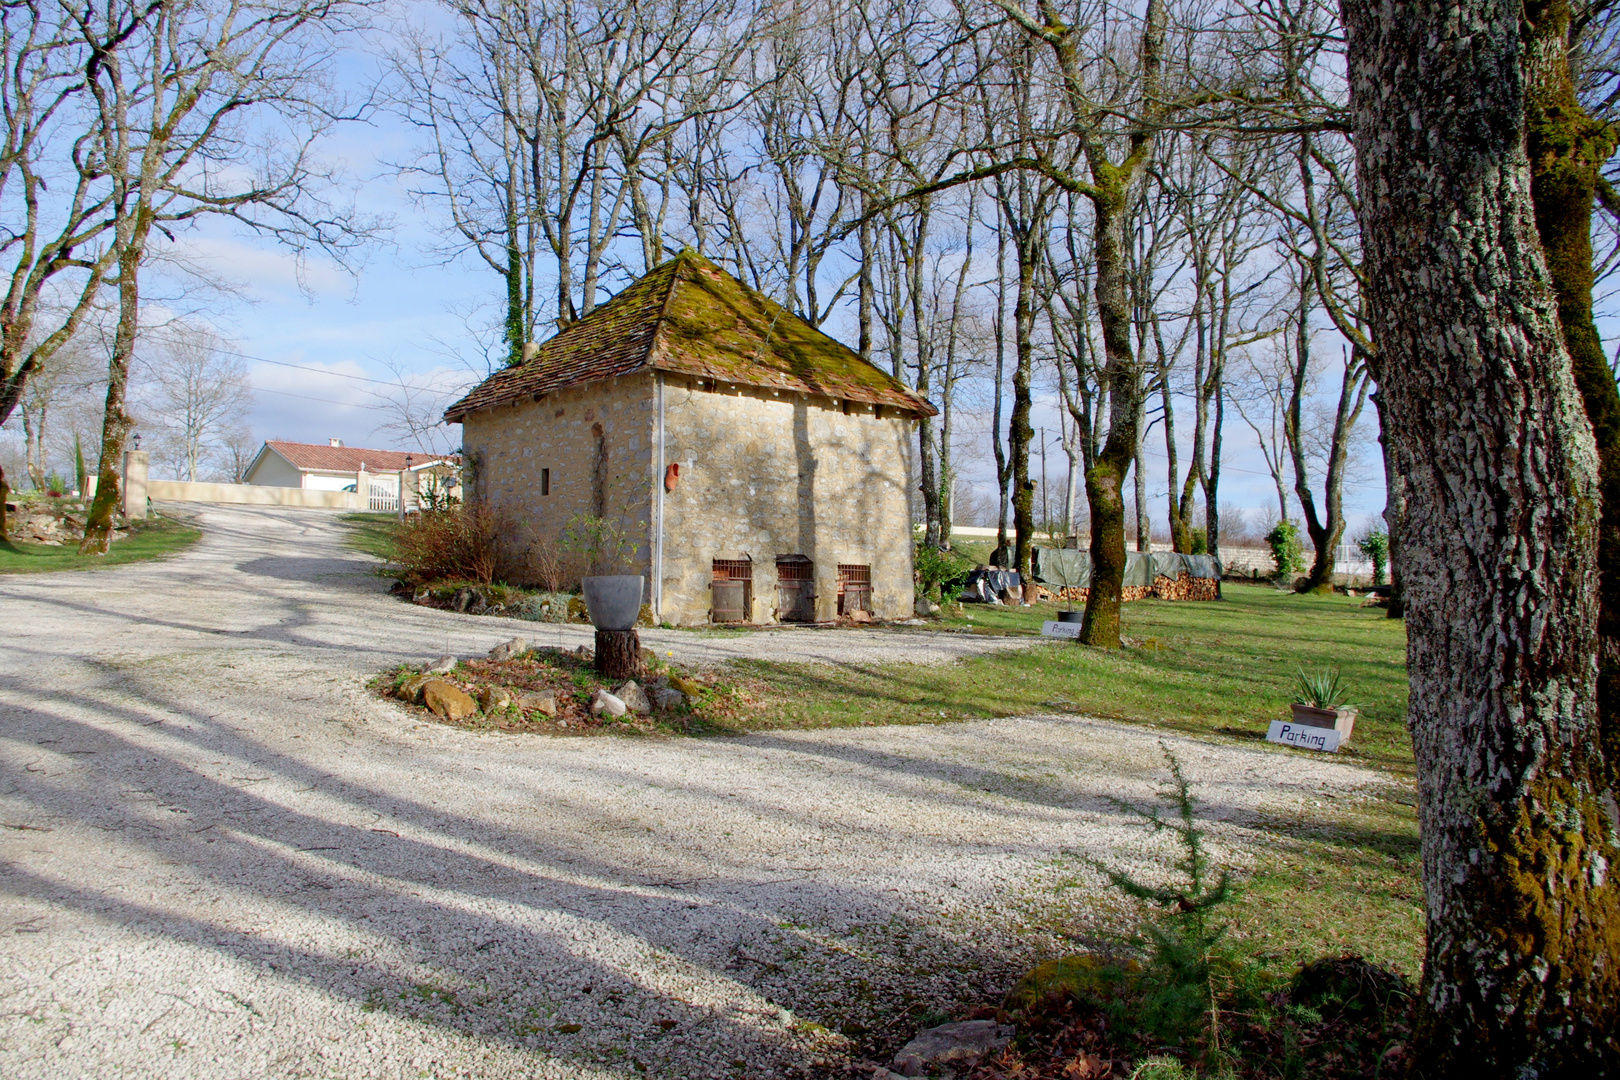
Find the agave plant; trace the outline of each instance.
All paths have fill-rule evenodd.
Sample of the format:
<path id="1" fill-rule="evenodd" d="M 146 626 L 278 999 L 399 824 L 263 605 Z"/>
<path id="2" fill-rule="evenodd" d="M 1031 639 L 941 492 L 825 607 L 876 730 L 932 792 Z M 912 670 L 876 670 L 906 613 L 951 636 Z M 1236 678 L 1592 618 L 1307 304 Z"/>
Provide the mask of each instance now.
<path id="1" fill-rule="evenodd" d="M 1296 687 L 1296 703 L 1321 709 L 1334 710 L 1345 707 L 1346 689 L 1339 668 L 1328 668 L 1313 674 L 1308 674 L 1302 669 L 1298 669 Z"/>

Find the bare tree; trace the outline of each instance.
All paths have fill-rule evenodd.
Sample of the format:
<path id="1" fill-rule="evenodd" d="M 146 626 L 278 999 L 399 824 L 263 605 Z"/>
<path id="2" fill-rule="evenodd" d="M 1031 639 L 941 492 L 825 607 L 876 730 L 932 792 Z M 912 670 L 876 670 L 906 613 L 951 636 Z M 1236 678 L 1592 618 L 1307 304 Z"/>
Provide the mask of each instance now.
<path id="1" fill-rule="evenodd" d="M 229 440 L 244 430 L 253 399 L 246 361 L 229 350 L 214 330 L 197 322 L 177 321 L 141 335 L 136 349 L 138 409 L 144 426 L 153 429 L 157 457 L 179 477 L 193 482 L 215 474 L 233 472 Z"/>
<path id="2" fill-rule="evenodd" d="M 97 133 L 81 124 L 85 73 L 93 53 L 76 28 L 89 9 L 76 2 L 45 4 L 27 0 L 0 6 L 0 50 L 5 62 L 0 83 L 0 106 L 5 124 L 0 156 L 0 256 L 5 259 L 7 284 L 0 306 L 0 424 L 6 421 L 17 406 L 26 385 L 74 335 L 96 299 L 113 254 L 107 239 L 113 190 L 98 166 L 100 146 Z M 111 36 L 130 28 L 126 20 Z"/>
<path id="3" fill-rule="evenodd" d="M 95 418 L 97 393 L 103 389 L 102 380 L 106 354 L 97 348 L 97 334 L 82 330 L 55 352 L 50 363 L 39 368 L 24 386 L 17 410 L 24 426 L 26 474 L 37 491 L 45 488 L 47 475 L 53 471 L 67 445 L 56 435 L 91 430 Z"/>
<path id="4" fill-rule="evenodd" d="M 340 103 L 324 84 L 334 34 L 352 25 L 362 9 L 341 0 L 277 0 L 253 6 L 237 0 L 216 5 L 194 0 L 115 0 L 78 13 L 76 31 L 94 60 L 87 66 L 88 129 L 96 147 L 95 166 L 110 182 L 118 314 L 109 359 L 97 490 L 80 550 L 104 553 L 122 492 L 120 461 L 132 420 L 126 408 L 129 371 L 141 322 L 141 271 L 154 237 L 172 238 L 176 228 L 207 215 L 226 215 L 301 252 L 313 246 L 338 256 L 363 239 L 365 226 L 356 215 L 321 198 L 332 179 L 314 159 L 313 145 L 340 117 Z"/>

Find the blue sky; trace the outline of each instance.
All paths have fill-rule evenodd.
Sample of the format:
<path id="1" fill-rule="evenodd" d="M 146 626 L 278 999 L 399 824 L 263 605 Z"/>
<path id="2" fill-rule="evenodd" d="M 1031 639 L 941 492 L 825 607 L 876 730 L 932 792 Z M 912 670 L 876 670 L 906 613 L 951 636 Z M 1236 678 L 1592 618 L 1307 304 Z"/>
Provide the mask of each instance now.
<path id="1" fill-rule="evenodd" d="M 342 165 L 355 189 L 360 210 L 392 221 L 388 240 L 371 250 L 351 274 L 319 258 L 300 266 L 291 254 L 222 221 L 207 222 L 180 238 L 190 257 L 240 286 L 238 293 L 207 302 L 209 317 L 249 360 L 256 401 L 250 419 L 254 436 L 319 443 L 336 436 L 351 445 L 412 448 L 382 427 L 391 418 L 374 396 L 386 388 L 365 380 L 393 381 L 394 369 L 423 384 L 453 387 L 469 381 L 484 366 L 483 346 L 470 327 L 489 324 L 499 298 L 499 279 L 469 259 L 447 264 L 430 254 L 443 226 L 431 207 L 417 207 L 387 164 L 408 157 L 414 132 L 390 114 L 378 111 L 368 123 L 346 124 L 329 141 L 325 152 Z M 1275 490 L 1247 426 L 1228 409 L 1222 505 L 1244 508 L 1257 518 L 1276 506 Z M 1359 531 L 1383 506 L 1382 476 L 1372 435 L 1376 424 L 1368 405 L 1361 466 L 1345 494 L 1351 533 Z M 1162 432 L 1150 434 L 1147 472 L 1154 520 L 1162 522 L 1165 486 Z M 968 446 L 962 469 L 982 490 L 993 491 L 988 450 L 975 454 Z M 358 87 L 373 75 L 373 61 L 355 52 L 339 64 L 340 75 Z M 1055 437 L 1057 419 L 1050 398 L 1038 405 L 1034 422 Z M 1060 499 L 1064 459 L 1055 451 L 1048 453 L 1053 500 Z M 1190 429 L 1190 403 L 1183 403 L 1177 421 L 1183 433 Z M 448 447 L 459 441 L 459 428 L 442 433 Z M 1324 334 L 1318 348 L 1337 350 L 1337 341 Z"/>

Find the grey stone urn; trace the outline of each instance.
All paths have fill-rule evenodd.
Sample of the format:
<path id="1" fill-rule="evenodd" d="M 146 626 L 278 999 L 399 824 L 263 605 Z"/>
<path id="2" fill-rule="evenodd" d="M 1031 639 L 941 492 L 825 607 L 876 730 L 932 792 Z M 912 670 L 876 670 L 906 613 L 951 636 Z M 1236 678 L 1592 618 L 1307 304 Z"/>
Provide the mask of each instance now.
<path id="1" fill-rule="evenodd" d="M 640 612 L 644 587 L 644 577 L 639 575 L 601 575 L 583 577 L 582 584 L 584 599 L 593 625 L 597 630 L 620 631 L 633 629 Z"/>

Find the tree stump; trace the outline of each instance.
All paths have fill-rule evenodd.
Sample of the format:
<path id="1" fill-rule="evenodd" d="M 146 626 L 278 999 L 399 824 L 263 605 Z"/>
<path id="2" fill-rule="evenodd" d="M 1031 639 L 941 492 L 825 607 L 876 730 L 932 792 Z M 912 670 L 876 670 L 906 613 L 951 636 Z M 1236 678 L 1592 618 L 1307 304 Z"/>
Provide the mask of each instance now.
<path id="1" fill-rule="evenodd" d="M 595 670 L 606 679 L 633 679 L 641 673 L 640 649 L 638 633 L 634 629 L 618 631 L 596 629 L 595 634 Z"/>

